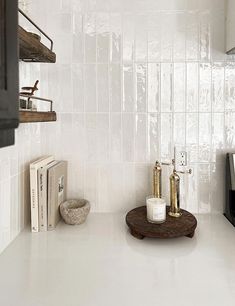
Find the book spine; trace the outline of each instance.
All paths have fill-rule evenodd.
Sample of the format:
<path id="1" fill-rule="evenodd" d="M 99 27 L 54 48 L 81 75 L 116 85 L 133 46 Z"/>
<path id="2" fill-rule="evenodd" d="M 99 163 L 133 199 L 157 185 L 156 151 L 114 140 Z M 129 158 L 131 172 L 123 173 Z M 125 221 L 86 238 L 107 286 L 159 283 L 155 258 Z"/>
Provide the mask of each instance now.
<path id="1" fill-rule="evenodd" d="M 54 215 L 54 201 L 55 197 L 54 186 L 54 172 L 52 168 L 49 172 L 48 170 L 48 230 L 52 230 L 55 228 Z"/>
<path id="2" fill-rule="evenodd" d="M 40 231 L 47 231 L 47 210 L 46 191 L 47 191 L 46 184 L 46 172 L 44 168 L 42 166 L 38 171 L 38 189 L 39 197 L 38 195 L 39 207 L 39 225 Z"/>
<path id="3" fill-rule="evenodd" d="M 30 186 L 31 204 L 31 228 L 32 232 L 37 232 L 39 231 L 38 212 L 38 197 L 37 178 L 37 170 L 34 166 L 30 166 Z"/>

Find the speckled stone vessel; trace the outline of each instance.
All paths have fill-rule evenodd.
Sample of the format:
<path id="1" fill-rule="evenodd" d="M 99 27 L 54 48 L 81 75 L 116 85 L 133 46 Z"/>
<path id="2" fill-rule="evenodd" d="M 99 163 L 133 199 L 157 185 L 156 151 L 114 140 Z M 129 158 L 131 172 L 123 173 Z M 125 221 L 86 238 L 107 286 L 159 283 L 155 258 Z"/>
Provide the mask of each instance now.
<path id="1" fill-rule="evenodd" d="M 87 216 L 90 211 L 90 202 L 84 199 L 75 199 L 77 200 L 71 199 L 73 200 L 68 200 L 64 202 L 60 205 L 60 212 L 62 217 L 66 224 L 75 225 L 81 224 L 86 220 Z"/>

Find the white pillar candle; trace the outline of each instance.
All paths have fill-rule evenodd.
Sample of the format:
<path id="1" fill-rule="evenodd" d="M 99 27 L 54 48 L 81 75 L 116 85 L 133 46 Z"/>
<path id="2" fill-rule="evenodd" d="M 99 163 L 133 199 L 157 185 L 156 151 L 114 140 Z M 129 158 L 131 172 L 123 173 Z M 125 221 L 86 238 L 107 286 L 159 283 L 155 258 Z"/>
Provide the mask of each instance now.
<path id="1" fill-rule="evenodd" d="M 163 223 L 166 219 L 166 204 L 165 200 L 161 198 L 157 198 L 153 196 L 149 196 L 151 197 L 147 197 L 146 201 L 147 211 L 147 218 L 149 222 L 154 223 Z"/>

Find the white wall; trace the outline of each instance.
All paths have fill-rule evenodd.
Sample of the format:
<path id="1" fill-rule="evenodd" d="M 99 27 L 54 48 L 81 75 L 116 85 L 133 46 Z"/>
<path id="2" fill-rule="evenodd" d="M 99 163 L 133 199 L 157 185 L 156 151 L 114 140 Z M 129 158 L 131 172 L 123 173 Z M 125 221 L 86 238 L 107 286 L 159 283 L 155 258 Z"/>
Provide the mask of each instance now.
<path id="1" fill-rule="evenodd" d="M 0 150 L 1 173 L 0 180 L 1 197 L 0 208 L 0 249 L 4 248 L 19 232 L 28 218 L 29 206 L 28 177 L 27 165 L 29 161 L 41 154 L 53 153 L 56 157 L 69 160 L 69 197 L 86 197 L 91 201 L 93 211 L 126 211 L 130 208 L 144 203 L 145 196 L 151 192 L 151 168 L 156 158 L 164 160 L 171 158 L 174 144 L 187 149 L 193 174 L 182 179 L 182 206 L 193 212 L 205 213 L 222 211 L 223 207 L 224 164 L 223 160 L 224 152 L 233 150 L 235 146 L 235 59 L 224 55 L 224 1 L 219 0 L 203 1 L 170 0 L 166 1 L 140 0 L 131 1 L 103 0 L 89 1 L 67 0 L 23 1 L 28 12 L 54 39 L 57 56 L 57 64 L 21 64 L 21 84 L 31 83 L 40 78 L 40 95 L 53 99 L 58 113 L 58 121 L 54 123 L 32 124 L 22 124 L 17 132 L 16 146 Z M 164 169 L 164 193 L 168 199 L 168 177 L 170 172 Z"/>
<path id="2" fill-rule="evenodd" d="M 41 138 L 40 134 L 41 124 L 37 123 L 35 124 L 20 124 L 20 125 L 15 134 L 15 144 L 16 145 L 0 149 L 0 253 L 19 233 L 29 222 L 30 218 L 29 183 L 29 176 L 28 167 L 29 161 L 34 159 L 41 155 Z M 40 66 L 36 64 L 28 64 L 20 63 L 20 86 L 31 86 L 40 71 Z"/>
<path id="3" fill-rule="evenodd" d="M 47 124 L 42 126 L 42 148 L 45 153 L 54 153 L 59 158 L 69 159 L 69 197 L 87 197 L 92 203 L 93 211 L 125 211 L 130 208 L 144 203 L 145 196 L 151 192 L 151 173 L 152 165 L 156 158 L 164 160 L 171 158 L 174 144 L 189 151 L 189 161 L 193 171 L 193 176 L 182 177 L 182 206 L 193 212 L 206 213 L 222 211 L 224 202 L 224 152 L 235 148 L 234 120 L 235 116 L 235 67 L 234 58 L 224 55 L 224 1 L 145 1 L 45 1 L 31 1 L 32 14 L 54 39 L 56 52 L 58 56 L 56 65 L 43 65 L 41 71 L 41 83 L 44 83 L 44 95 L 53 98 L 59 115 L 57 124 Z M 168 198 L 168 179 L 170 172 L 164 169 L 164 194 Z"/>

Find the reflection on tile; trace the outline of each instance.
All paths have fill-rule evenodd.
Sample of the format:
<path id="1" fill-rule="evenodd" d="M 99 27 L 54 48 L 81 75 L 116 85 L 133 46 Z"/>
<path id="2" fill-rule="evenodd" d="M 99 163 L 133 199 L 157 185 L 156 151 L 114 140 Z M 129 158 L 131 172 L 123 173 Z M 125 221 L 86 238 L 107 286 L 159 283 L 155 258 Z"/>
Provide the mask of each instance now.
<path id="1" fill-rule="evenodd" d="M 201 60 L 210 60 L 210 41 L 211 37 L 210 28 L 210 12 L 208 11 L 204 11 L 199 14 L 200 24 L 200 56 Z"/>
<path id="2" fill-rule="evenodd" d="M 122 84 L 122 80 L 121 82 L 122 75 L 121 68 L 120 64 L 110 64 L 110 68 L 109 66 L 110 72 L 109 78 L 110 90 L 110 110 L 113 112 L 119 112 L 121 111 L 122 101 L 121 103 Z"/>
<path id="3" fill-rule="evenodd" d="M 105 13 L 100 13 L 96 15 L 96 26 L 97 46 L 97 62 L 100 63 L 107 63 L 109 59 L 109 50 L 110 42 L 109 23 L 109 15 Z"/>
<path id="4" fill-rule="evenodd" d="M 159 151 L 160 146 L 160 142 L 159 121 L 159 115 L 158 115 L 154 113 L 148 115 L 148 156 L 149 162 L 154 162 L 161 159 L 160 156 L 160 149 Z"/>
<path id="5" fill-rule="evenodd" d="M 190 61 L 191 60 L 198 60 L 199 50 L 199 27 L 198 12 L 196 11 L 190 11 L 187 13 L 186 20 L 186 59 Z"/>
<path id="6" fill-rule="evenodd" d="M 97 160 L 96 150 L 97 138 L 96 136 L 97 122 L 96 114 L 89 114 L 89 113 L 85 115 L 85 130 L 86 150 L 86 155 L 85 157 L 87 161 L 91 161 L 92 162 Z"/>
<path id="7" fill-rule="evenodd" d="M 177 112 L 184 112 L 185 110 L 185 86 L 186 85 L 185 78 L 185 72 L 186 74 L 185 68 L 185 64 L 177 63 L 175 63 L 174 66 L 174 83 L 173 81 L 174 87 L 174 98 L 173 96 L 174 102 L 174 111 Z"/>
<path id="8" fill-rule="evenodd" d="M 209 113 L 202 113 L 200 114 L 199 115 L 199 161 L 202 162 L 210 162 L 210 157 L 211 159 L 210 153 L 211 155 L 211 114 Z"/>
<path id="9" fill-rule="evenodd" d="M 146 162 L 147 140 L 147 119 L 146 114 L 137 114 L 136 117 L 136 121 L 135 140 L 135 161 L 138 162 Z"/>
<path id="10" fill-rule="evenodd" d="M 97 98 L 98 108 L 98 112 L 108 112 L 109 110 L 109 81 L 108 68 L 108 64 L 98 64 L 97 67 Z"/>
<path id="11" fill-rule="evenodd" d="M 173 68 L 172 64 L 164 63 L 161 66 L 161 111 L 164 112 L 170 112 L 172 109 L 172 93 L 173 87 L 172 89 L 173 73 Z"/>
<path id="12" fill-rule="evenodd" d="M 134 135 L 135 119 L 135 115 L 133 114 L 127 114 L 123 113 L 122 120 L 122 137 L 123 157 L 123 162 L 129 162 L 134 161 Z"/>
<path id="13" fill-rule="evenodd" d="M 188 153 L 189 161 L 190 163 L 194 163 L 198 161 L 198 137 L 199 125 L 198 114 L 196 113 L 188 113 L 186 116 L 186 148 Z"/>
<path id="14" fill-rule="evenodd" d="M 121 162 L 122 154 L 122 129 L 122 124 L 121 113 L 111 113 L 110 116 L 110 158 L 111 162 Z"/>
<path id="15" fill-rule="evenodd" d="M 173 32 L 175 25 L 175 23 L 172 17 L 173 17 L 172 13 L 168 13 L 168 12 L 164 14 L 164 18 L 161 19 L 161 38 L 162 36 L 161 43 L 161 60 L 164 61 L 171 61 L 173 56 Z M 167 32 L 166 30 L 167 28 Z"/>
<path id="16" fill-rule="evenodd" d="M 175 61 L 179 60 L 183 60 L 185 59 L 185 55 L 186 31 L 186 17 L 184 12 L 176 12 L 172 17 L 173 21 L 174 19 L 173 39 L 173 58 Z"/>
<path id="17" fill-rule="evenodd" d="M 132 60 L 134 56 L 134 35 L 135 31 L 134 26 L 134 16 L 129 14 L 124 14 L 123 17 L 123 60 L 126 61 L 132 61 Z"/>
<path id="18" fill-rule="evenodd" d="M 84 23 L 85 43 L 85 61 L 88 63 L 92 63 L 96 62 L 96 18 L 94 14 L 86 14 L 84 17 Z"/>
<path id="19" fill-rule="evenodd" d="M 159 111 L 160 105 L 160 78 L 161 80 L 160 71 L 160 64 L 150 63 L 148 65 L 148 112 L 155 112 Z"/>
<path id="20" fill-rule="evenodd" d="M 137 112 L 144 112 L 146 111 L 147 103 L 146 99 L 147 91 L 147 65 L 145 64 L 136 64 L 135 70 L 136 74 L 136 108 Z"/>
<path id="21" fill-rule="evenodd" d="M 224 91 L 224 64 L 222 63 L 214 63 L 214 64 L 212 68 L 212 105 L 213 111 L 224 111 L 224 98 L 225 100 Z"/>
<path id="22" fill-rule="evenodd" d="M 173 141 L 174 145 L 185 145 L 185 140 L 186 136 L 185 135 L 186 131 L 185 120 L 185 114 L 183 113 L 175 113 L 174 116 L 174 129 L 173 127 L 174 133 L 174 139 Z"/>
<path id="23" fill-rule="evenodd" d="M 212 118 L 212 133 L 211 137 L 212 141 L 212 162 L 216 162 L 217 158 L 222 154 L 219 152 L 223 152 L 224 144 L 224 114 L 222 113 L 213 113 Z"/>
<path id="24" fill-rule="evenodd" d="M 234 149 L 235 145 L 235 112 L 226 112 L 225 115 L 225 148 L 228 149 Z"/>
<path id="25" fill-rule="evenodd" d="M 97 111 L 96 92 L 96 65 L 92 64 L 88 64 L 84 65 L 84 83 L 85 88 L 84 95 L 85 111 L 88 112 L 95 112 Z"/>
<path id="26" fill-rule="evenodd" d="M 121 27 L 122 29 L 121 22 L 121 15 L 119 14 L 111 14 L 110 17 L 110 26 L 111 38 L 110 57 L 110 61 L 113 62 L 120 62 L 121 58 Z"/>
<path id="27" fill-rule="evenodd" d="M 199 102 L 199 111 L 210 111 L 211 109 L 211 65 L 208 63 L 204 64 L 201 64 L 200 67 L 200 82 L 199 95 L 200 93 Z"/>
<path id="28" fill-rule="evenodd" d="M 225 84 L 226 82 L 225 88 L 226 92 L 225 109 L 228 110 L 235 110 L 235 64 L 233 63 L 228 63 L 225 67 Z"/>
<path id="29" fill-rule="evenodd" d="M 198 64 L 196 63 L 188 63 L 187 66 L 187 85 L 186 83 L 187 89 L 187 108 L 186 108 L 188 112 L 194 112 L 198 111 L 198 91 L 199 85 Z"/>
<path id="30" fill-rule="evenodd" d="M 160 61 L 161 57 L 161 18 L 164 18 L 160 12 L 155 12 L 157 13 L 150 14 L 150 16 L 148 16 L 148 60 L 149 62 Z"/>
<path id="31" fill-rule="evenodd" d="M 133 70 L 133 66 L 131 65 L 127 65 L 127 64 L 123 66 L 123 111 L 127 112 L 131 112 L 134 111 L 135 106 L 134 103 L 134 87 Z"/>
<path id="32" fill-rule="evenodd" d="M 73 94 L 73 110 L 76 112 L 80 112 L 84 111 L 84 66 L 80 64 L 74 64 L 72 68 L 72 74 Z"/>
<path id="33" fill-rule="evenodd" d="M 135 21 L 135 60 L 138 61 L 146 61 L 147 59 L 147 16 L 145 15 L 137 15 Z"/>
<path id="34" fill-rule="evenodd" d="M 97 114 L 96 127 L 96 140 L 97 150 L 96 155 L 97 153 L 96 160 L 104 162 L 105 161 L 109 161 L 109 115 L 105 113 L 106 114 Z"/>
<path id="35" fill-rule="evenodd" d="M 162 113 L 161 116 L 161 158 L 164 160 L 171 160 L 172 158 L 173 149 L 172 132 L 172 115 L 167 113 Z"/>

